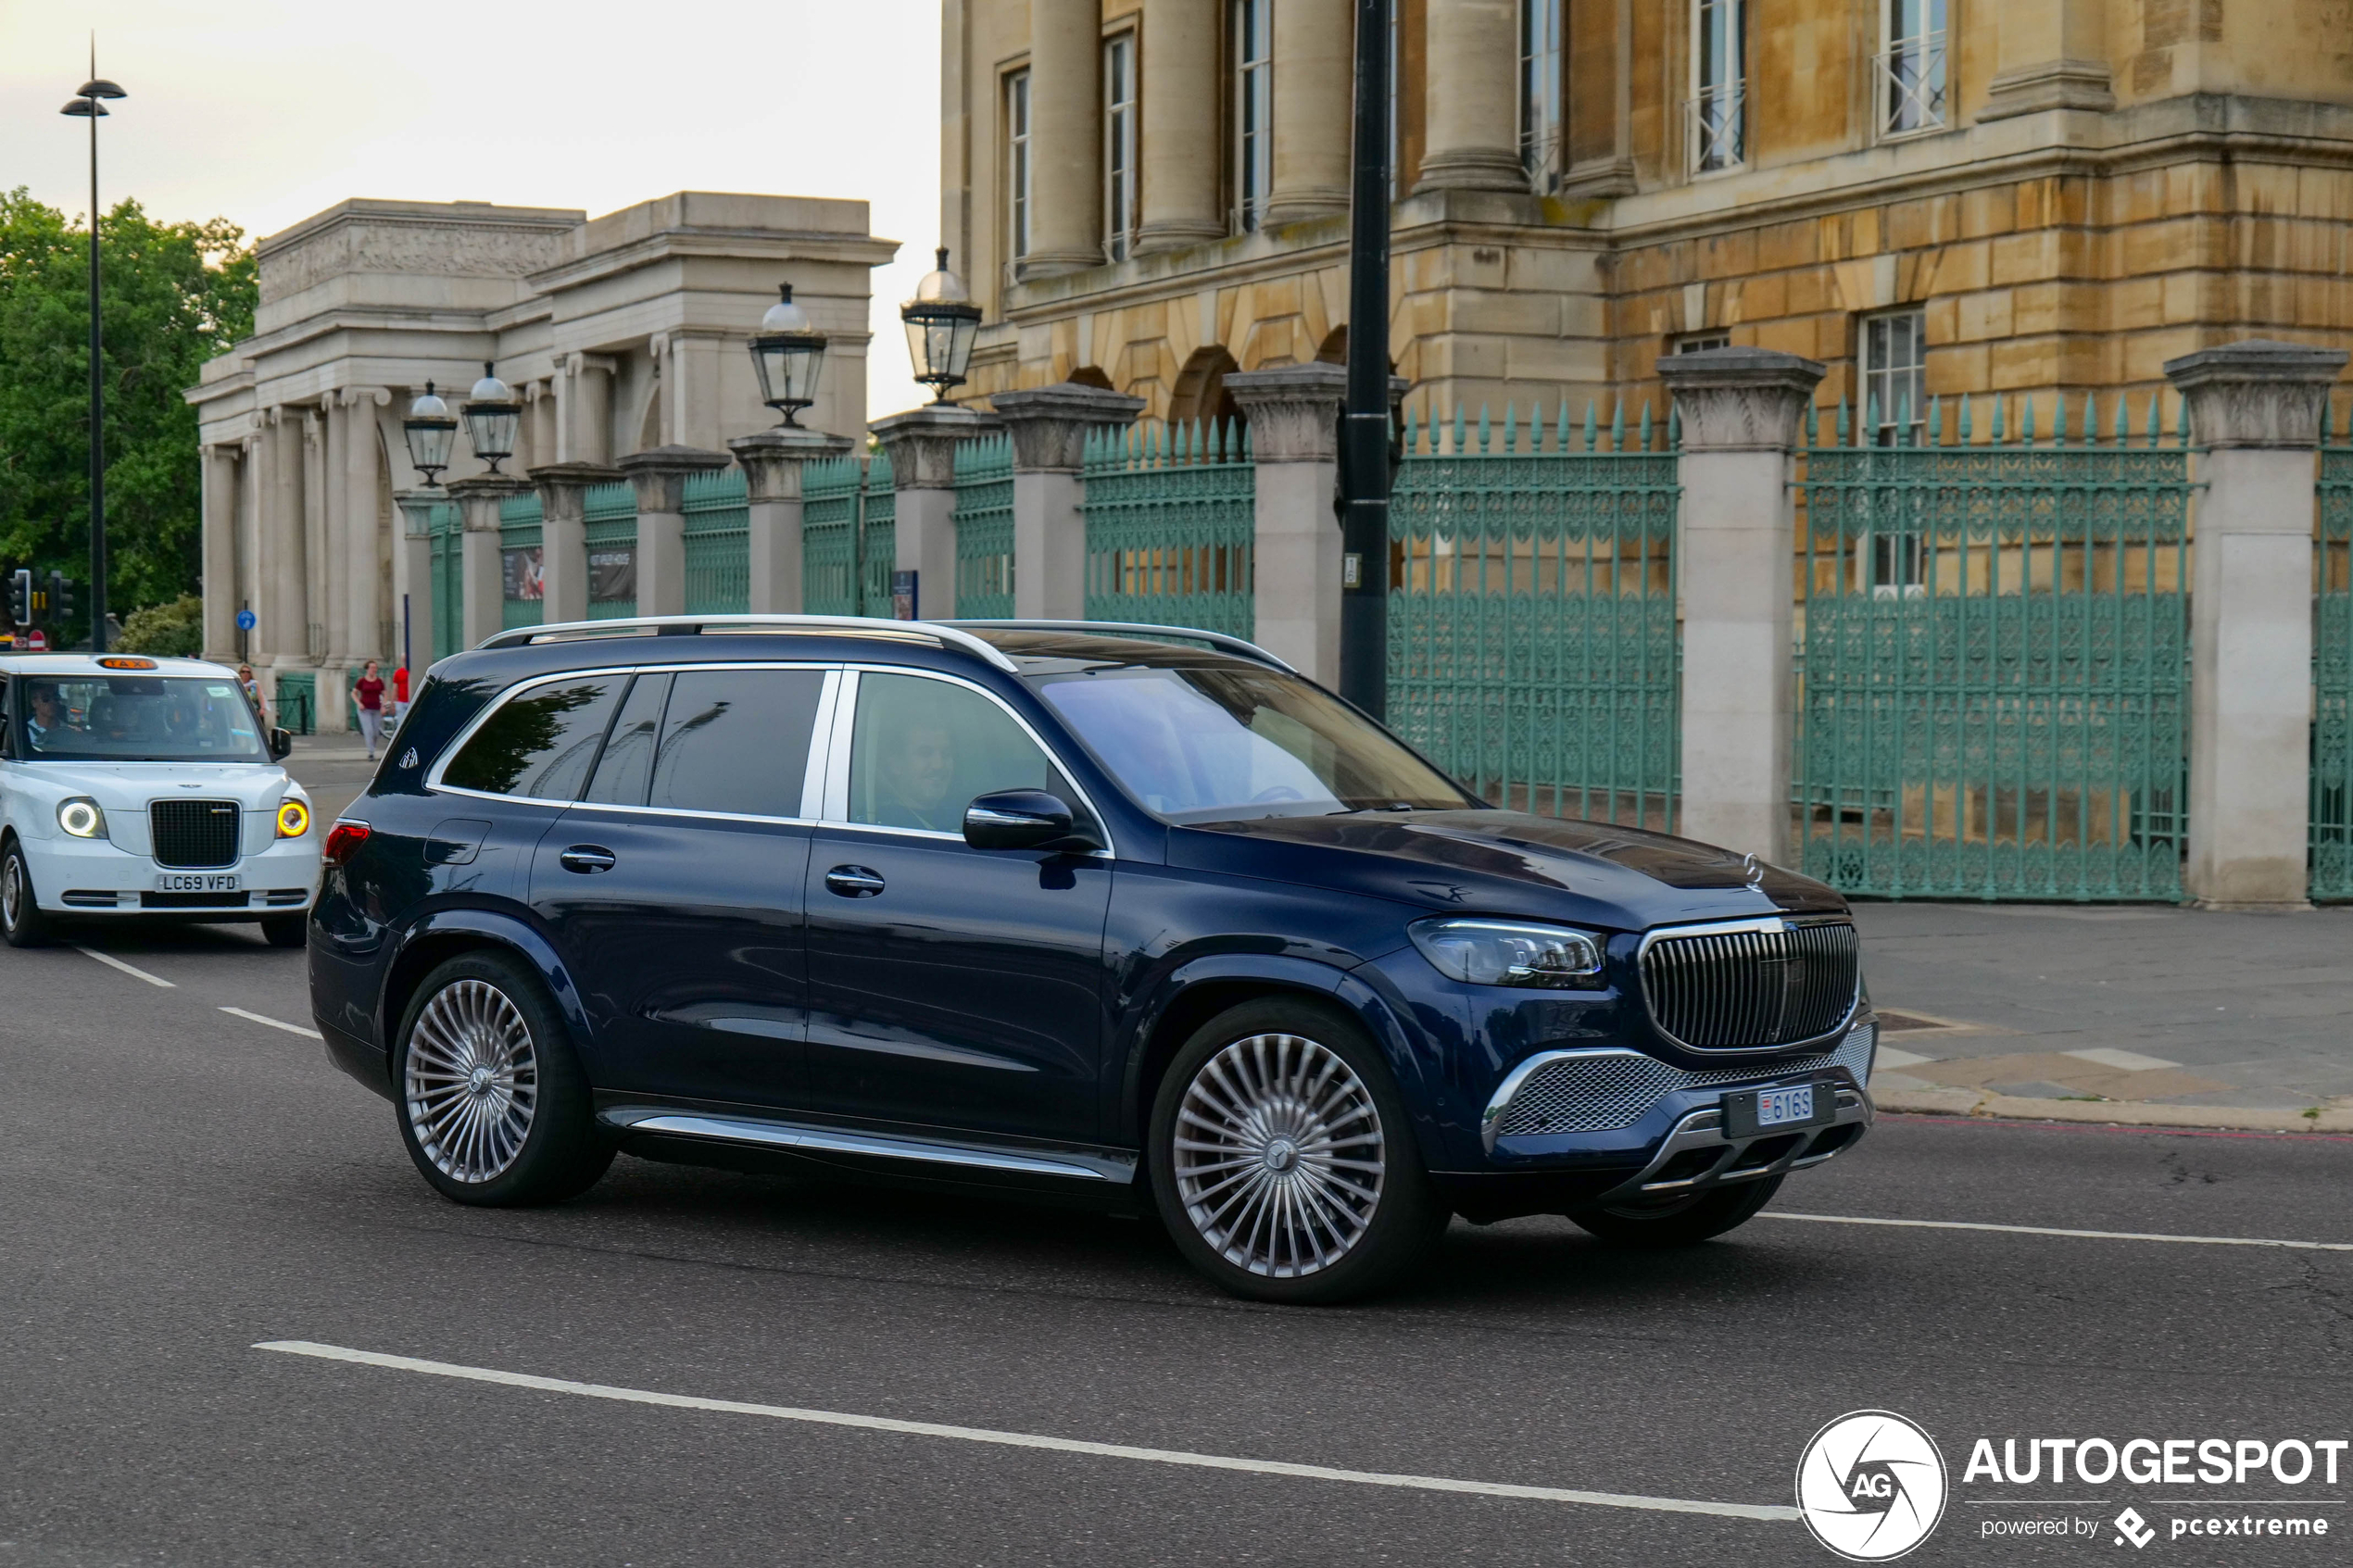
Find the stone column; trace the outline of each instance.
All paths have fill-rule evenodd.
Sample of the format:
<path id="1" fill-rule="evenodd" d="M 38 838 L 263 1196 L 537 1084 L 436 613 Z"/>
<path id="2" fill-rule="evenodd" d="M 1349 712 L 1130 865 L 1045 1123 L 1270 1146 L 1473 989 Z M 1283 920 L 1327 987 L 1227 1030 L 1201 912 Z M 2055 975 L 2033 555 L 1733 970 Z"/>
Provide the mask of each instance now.
<path id="1" fill-rule="evenodd" d="M 1794 523 L 1793 456 L 1803 413 L 1825 370 L 1821 364 L 1781 351 L 1735 347 L 1663 358 L 1658 364 L 1681 418 L 1680 561 L 1683 627 L 1681 834 L 1770 862 L 1787 862 L 1793 856 L 1789 798 L 1793 746 L 1793 669 Z"/>
<path id="2" fill-rule="evenodd" d="M 2299 909 L 2307 903 L 2316 449 L 2330 389 L 2347 359 L 2346 352 L 2257 339 L 2195 352 L 2167 362 L 2165 371 L 2186 399 L 2193 432 L 2203 449 L 2193 569 L 2189 892 L 2205 908 Z"/>
<path id="3" fill-rule="evenodd" d="M 1227 230 L 1221 212 L 1219 25 L 1216 0 L 1153 0 L 1143 10 L 1141 49 L 1140 217 L 1136 254 L 1150 255 L 1223 237 Z"/>
<path id="4" fill-rule="evenodd" d="M 1081 472 L 1087 434 L 1098 427 L 1131 425 L 1146 405 L 1142 398 L 1067 382 L 1044 388 L 1000 393 L 992 398 L 995 413 L 1011 432 L 1013 461 L 1014 613 L 1024 619 L 1077 620 L 1085 617 L 1086 536 Z"/>
<path id="5" fill-rule="evenodd" d="M 1265 221 L 1271 226 L 1345 214 L 1350 205 L 1353 62 L 1353 7 L 1350 0 L 1277 0 L 1273 18 L 1275 89 L 1271 188 Z"/>
<path id="6" fill-rule="evenodd" d="M 749 508 L 747 550 L 749 579 L 748 609 L 754 614 L 799 614 L 804 608 L 802 535 L 804 464 L 812 459 L 841 457 L 852 448 L 851 439 L 795 427 L 778 427 L 729 440 L 727 445 L 746 474 Z"/>
<path id="7" fill-rule="evenodd" d="M 1529 183 L 1518 152 L 1517 107 L 1518 8 L 1514 0 L 1428 0 L 1426 24 L 1427 143 L 1415 194 L 1444 190 L 1529 191 Z"/>
<path id="8" fill-rule="evenodd" d="M 683 489 L 688 476 L 731 466 L 726 454 L 673 444 L 623 457 L 618 466 L 635 489 L 637 510 L 635 558 L 637 592 L 636 609 L 640 617 L 686 613 L 686 564 L 684 536 Z"/>
<path id="9" fill-rule="evenodd" d="M 1255 587 L 1254 641 L 1312 679 L 1336 688 L 1339 676 L 1342 538 L 1334 508 L 1337 479 L 1338 417 L 1347 383 L 1345 367 L 1338 364 L 1311 363 L 1228 374 L 1224 382 L 1246 415 L 1255 463 L 1253 571 Z"/>
<path id="10" fill-rule="evenodd" d="M 917 572 L 917 617 L 928 620 L 951 619 L 954 613 L 956 558 L 953 516 L 955 500 L 953 461 L 959 443 L 999 430 L 998 420 L 955 405 L 933 404 L 874 421 L 871 427 L 892 464 L 895 496 L 895 570 Z"/>
<path id="11" fill-rule="evenodd" d="M 378 409 L 390 404 L 390 392 L 381 387 L 346 388 L 338 398 L 345 411 L 343 492 L 343 596 L 346 643 L 343 651 L 356 666 L 369 657 L 382 657 L 386 545 L 382 525 Z"/>
<path id="12" fill-rule="evenodd" d="M 1065 274 L 1099 265 L 1103 260 L 1101 182 L 1101 0 L 1030 0 L 1030 107 L 1032 192 L 1031 246 L 1017 266 L 1024 280 Z"/>
<path id="13" fill-rule="evenodd" d="M 295 662 L 307 659 L 308 560 L 307 547 L 305 484 L 308 417 L 304 409 L 282 406 L 270 409 L 264 433 L 266 452 L 258 581 L 265 586 L 258 610 L 262 636 L 258 647 L 280 662 Z"/>
<path id="14" fill-rule="evenodd" d="M 2106 45 L 2105 0 L 2038 0 L 2032 5 L 2005 7 L 1996 15 L 1994 75 L 1987 82 L 1987 101 L 1977 117 L 1983 121 L 2061 107 L 2102 111 L 2115 107 Z M 1949 62 L 1946 79 L 1954 79 Z"/>
<path id="15" fill-rule="evenodd" d="M 542 501 L 542 546 L 543 618 L 547 624 L 579 621 L 588 619 L 588 572 L 585 546 L 585 502 L 587 490 L 623 479 L 621 470 L 591 463 L 574 461 L 534 468 L 529 476 Z"/>
<path id="16" fill-rule="evenodd" d="M 396 491 L 394 498 L 402 522 L 395 546 L 392 662 L 396 666 L 405 661 L 410 670 L 412 696 L 419 688 L 424 670 L 434 661 L 434 589 L 432 565 L 431 510 L 435 505 L 447 499 L 447 493 L 436 487 Z M 402 615 L 406 608 L 405 642 Z"/>
<path id="17" fill-rule="evenodd" d="M 617 363 L 609 357 L 575 353 L 566 356 L 557 384 L 558 408 L 558 441 L 554 462 L 610 463 L 611 457 L 610 423 L 612 382 Z"/>
<path id="18" fill-rule="evenodd" d="M 500 524 L 501 507 L 508 498 L 531 492 L 532 482 L 517 475 L 484 473 L 452 482 L 446 489 L 459 508 L 462 526 L 460 579 L 462 595 L 461 647 L 472 647 L 503 630 L 503 581 Z"/>
<path id="19" fill-rule="evenodd" d="M 234 619 L 239 607 L 237 539 L 238 450 L 231 445 L 205 446 L 200 476 L 202 488 L 201 561 L 203 601 L 203 649 L 206 658 L 234 663 L 238 648 Z"/>

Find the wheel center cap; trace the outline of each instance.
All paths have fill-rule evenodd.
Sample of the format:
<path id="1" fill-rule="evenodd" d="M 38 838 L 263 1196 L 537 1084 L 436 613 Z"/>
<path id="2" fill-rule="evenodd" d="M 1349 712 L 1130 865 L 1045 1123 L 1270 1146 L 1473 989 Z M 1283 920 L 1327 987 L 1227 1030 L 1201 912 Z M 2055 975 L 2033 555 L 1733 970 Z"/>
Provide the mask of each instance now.
<path id="1" fill-rule="evenodd" d="M 1277 1138 L 1269 1144 L 1264 1154 L 1264 1162 L 1270 1171 L 1280 1173 L 1288 1171 L 1297 1163 L 1298 1152 L 1295 1144 L 1288 1138 Z"/>
<path id="2" fill-rule="evenodd" d="M 477 1065 L 470 1075 L 470 1088 L 475 1096 L 483 1096 L 489 1092 L 493 1080 L 493 1073 L 486 1065 Z"/>

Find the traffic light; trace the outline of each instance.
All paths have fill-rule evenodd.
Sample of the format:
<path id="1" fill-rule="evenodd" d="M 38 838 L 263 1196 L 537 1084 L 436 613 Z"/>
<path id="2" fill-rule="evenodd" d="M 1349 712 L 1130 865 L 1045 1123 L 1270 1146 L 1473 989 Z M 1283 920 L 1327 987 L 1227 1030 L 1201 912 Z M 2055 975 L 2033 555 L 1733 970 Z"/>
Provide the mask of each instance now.
<path id="1" fill-rule="evenodd" d="M 10 576 L 9 603 L 12 623 L 19 627 L 31 625 L 33 616 L 32 594 L 33 590 L 33 574 L 29 568 L 18 568 Z"/>
<path id="2" fill-rule="evenodd" d="M 60 625 L 70 621 L 74 612 L 73 583 L 61 572 L 53 571 L 48 576 L 47 618 L 53 624 Z"/>

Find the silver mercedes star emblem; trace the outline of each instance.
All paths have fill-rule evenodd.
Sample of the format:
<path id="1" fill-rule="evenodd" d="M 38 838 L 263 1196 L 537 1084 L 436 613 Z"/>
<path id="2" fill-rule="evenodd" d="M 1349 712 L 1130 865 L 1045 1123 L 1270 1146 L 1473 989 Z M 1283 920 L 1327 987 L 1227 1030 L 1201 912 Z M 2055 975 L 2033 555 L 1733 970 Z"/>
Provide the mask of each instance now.
<path id="1" fill-rule="evenodd" d="M 412 747 L 405 751 L 400 759 L 399 765 L 403 770 L 413 769 L 417 764 L 419 759 L 416 748 Z"/>
<path id="2" fill-rule="evenodd" d="M 1755 854 L 1751 853 L 1745 855 L 1743 865 L 1743 876 L 1747 884 L 1753 886 L 1760 885 L 1764 872 L 1764 865 Z"/>

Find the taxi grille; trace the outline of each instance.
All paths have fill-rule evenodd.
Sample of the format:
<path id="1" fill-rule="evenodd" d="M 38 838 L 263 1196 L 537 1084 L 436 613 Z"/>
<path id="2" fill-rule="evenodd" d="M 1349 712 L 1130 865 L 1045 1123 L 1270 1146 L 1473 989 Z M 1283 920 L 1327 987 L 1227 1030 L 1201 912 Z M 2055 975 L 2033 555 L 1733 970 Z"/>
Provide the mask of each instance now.
<path id="1" fill-rule="evenodd" d="M 1634 1125 L 1672 1091 L 1743 1082 L 1774 1082 L 1834 1067 L 1847 1068 L 1858 1085 L 1868 1085 L 1877 1030 L 1868 1022 L 1858 1025 L 1829 1054 L 1759 1068 L 1688 1072 L 1636 1052 L 1618 1050 L 1581 1052 L 1549 1062 L 1531 1073 L 1491 1123 L 1491 1137 L 1612 1131 Z"/>
<path id="2" fill-rule="evenodd" d="M 169 799 L 151 802 L 150 822 L 154 859 L 158 865 L 177 869 L 218 869 L 234 864 L 239 855 L 242 817 L 236 802 L 224 800 Z"/>
<path id="3" fill-rule="evenodd" d="M 1858 997 L 1859 952 L 1856 929 L 1846 922 L 1789 920 L 1718 932 L 1699 931 L 1655 939 L 1646 948 L 1641 962 L 1643 989 L 1653 1018 L 1665 1035 L 1690 1048 L 1718 1050 L 1770 1048 L 1825 1036 L 1844 1022 Z"/>

